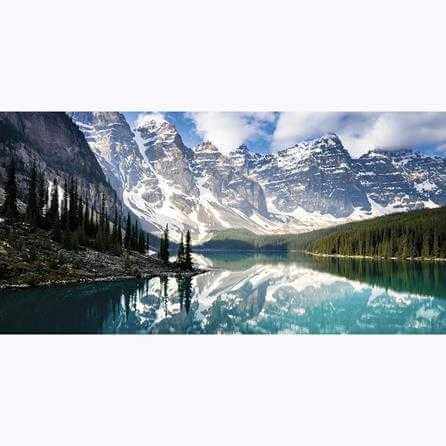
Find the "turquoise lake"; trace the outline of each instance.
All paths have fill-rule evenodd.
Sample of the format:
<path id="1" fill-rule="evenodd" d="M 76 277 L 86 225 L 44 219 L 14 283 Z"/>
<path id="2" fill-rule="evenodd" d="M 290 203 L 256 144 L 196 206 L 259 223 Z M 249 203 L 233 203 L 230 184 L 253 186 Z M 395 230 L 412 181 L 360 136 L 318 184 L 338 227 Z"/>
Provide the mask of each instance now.
<path id="1" fill-rule="evenodd" d="M 214 268 L 209 272 L 190 279 L 178 278 L 138 280 L 15 291 L 2 291 L 0 299 L 0 333 L 82 333 L 195 334 L 236 333 L 253 334 L 392 333 L 446 333 L 446 263 L 432 263 L 323 258 L 316 258 L 291 254 L 285 255 L 252 255 L 214 253 L 199 257 L 201 262 Z"/>

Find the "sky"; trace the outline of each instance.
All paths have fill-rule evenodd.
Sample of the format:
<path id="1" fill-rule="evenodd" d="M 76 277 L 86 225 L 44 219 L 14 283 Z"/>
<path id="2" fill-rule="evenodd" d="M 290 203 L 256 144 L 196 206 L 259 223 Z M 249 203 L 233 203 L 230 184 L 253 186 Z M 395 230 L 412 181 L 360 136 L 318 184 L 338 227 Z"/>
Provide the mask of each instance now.
<path id="1" fill-rule="evenodd" d="M 394 150 L 404 148 L 414 149 L 425 153 L 446 156 L 446 112 L 126 112 L 126 117 L 132 127 L 140 120 L 150 118 L 165 119 L 175 125 L 187 146 L 193 147 L 203 141 L 209 140 L 226 153 L 242 144 L 246 144 L 251 150 L 261 153 L 275 152 L 293 145 L 304 140 L 321 136 L 327 133 L 336 133 L 341 139 L 345 147 L 354 158 L 374 149 Z"/>

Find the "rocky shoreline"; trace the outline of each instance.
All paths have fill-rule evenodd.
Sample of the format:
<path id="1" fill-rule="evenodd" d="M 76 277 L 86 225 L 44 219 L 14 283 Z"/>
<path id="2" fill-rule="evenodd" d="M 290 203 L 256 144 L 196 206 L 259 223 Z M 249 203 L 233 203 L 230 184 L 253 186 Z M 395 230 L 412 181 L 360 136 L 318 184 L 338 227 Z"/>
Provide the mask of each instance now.
<path id="1" fill-rule="evenodd" d="M 331 254 L 317 253 L 306 251 L 304 251 L 305 254 L 317 257 L 343 258 L 363 259 L 372 260 L 388 260 L 411 261 L 418 261 L 441 262 L 445 262 L 446 258 L 435 258 L 413 257 L 404 258 L 396 257 L 369 256 L 361 255 L 353 255 Z"/>
<path id="2" fill-rule="evenodd" d="M 13 226 L 0 222 L 0 289 L 20 289 L 32 287 L 40 287 L 135 279 L 159 276 L 192 276 L 206 272 L 206 270 L 195 268 L 190 271 L 185 271 L 173 263 L 166 265 L 154 256 L 141 254 L 133 251 L 125 252 L 121 255 L 114 255 L 110 253 L 99 252 L 88 248 L 81 248 L 75 251 L 64 249 L 61 244 L 54 242 L 45 231 L 33 229 L 25 223 L 18 223 Z"/>

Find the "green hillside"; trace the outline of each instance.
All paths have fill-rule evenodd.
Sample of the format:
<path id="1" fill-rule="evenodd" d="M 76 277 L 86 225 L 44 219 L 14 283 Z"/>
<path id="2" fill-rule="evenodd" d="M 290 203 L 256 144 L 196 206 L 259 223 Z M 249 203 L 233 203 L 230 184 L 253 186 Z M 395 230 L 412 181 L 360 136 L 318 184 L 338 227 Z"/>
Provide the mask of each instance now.
<path id="1" fill-rule="evenodd" d="M 310 242 L 325 236 L 335 231 L 335 227 L 299 234 L 258 235 L 246 229 L 229 229 L 216 232 L 210 240 L 196 248 L 200 250 L 230 250 L 278 251 L 302 250 L 307 248 Z"/>
<path id="2" fill-rule="evenodd" d="M 446 258 L 446 207 L 434 209 L 426 209 L 404 213 L 393 214 L 368 220 L 348 224 L 336 227 L 335 231 L 311 242 L 307 248 L 313 253 L 368 256 L 391 258 Z"/>
<path id="3" fill-rule="evenodd" d="M 216 232 L 210 240 L 199 246 L 197 250 L 281 251 L 304 250 L 322 254 L 358 255 L 365 256 L 409 258 L 423 257 L 428 258 L 446 258 L 446 207 L 434 209 L 426 209 L 389 215 L 300 234 L 262 235 L 257 235 L 245 229 L 232 229 Z"/>

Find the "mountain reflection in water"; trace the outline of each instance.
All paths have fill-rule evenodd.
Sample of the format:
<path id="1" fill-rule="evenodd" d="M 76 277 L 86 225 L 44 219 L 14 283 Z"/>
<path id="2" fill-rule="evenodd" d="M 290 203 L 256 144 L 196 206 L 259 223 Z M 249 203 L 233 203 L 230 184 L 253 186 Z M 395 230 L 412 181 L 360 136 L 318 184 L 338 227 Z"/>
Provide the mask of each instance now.
<path id="1" fill-rule="evenodd" d="M 246 255 L 221 253 L 209 255 L 203 260 L 217 269 L 190 279 L 178 277 L 29 290 L 25 291 L 4 292 L 0 302 L 0 332 L 39 333 L 446 333 L 446 265 L 439 263 L 376 261 L 353 259 L 316 258 L 293 255 Z"/>

